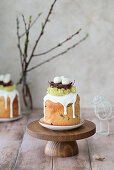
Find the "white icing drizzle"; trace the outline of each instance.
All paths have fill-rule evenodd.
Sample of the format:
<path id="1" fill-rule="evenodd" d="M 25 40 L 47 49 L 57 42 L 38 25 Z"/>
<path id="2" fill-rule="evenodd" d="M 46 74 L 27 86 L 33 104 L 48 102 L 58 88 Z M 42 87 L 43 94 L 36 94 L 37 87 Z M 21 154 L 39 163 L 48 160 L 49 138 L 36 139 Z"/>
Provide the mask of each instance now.
<path id="1" fill-rule="evenodd" d="M 4 90 L 0 90 L 0 98 L 3 96 L 5 100 L 5 109 L 7 109 L 7 102 L 8 96 L 10 99 L 10 118 L 14 117 L 13 116 L 13 102 L 17 94 L 18 100 L 18 113 L 20 116 L 20 105 L 19 94 L 17 90 L 16 89 L 10 92 Z"/>
<path id="2" fill-rule="evenodd" d="M 64 109 L 64 114 L 67 115 L 67 105 L 71 103 L 72 103 L 73 114 L 73 118 L 75 118 L 75 106 L 76 98 L 77 94 L 75 93 L 69 93 L 69 94 L 62 96 L 53 96 L 49 94 L 47 94 L 44 98 L 44 118 L 45 116 L 45 103 L 48 99 L 49 100 L 55 103 L 61 103 L 63 105 Z"/>
<path id="3" fill-rule="evenodd" d="M 7 96 L 6 95 L 4 96 L 5 100 L 5 109 L 7 109 Z"/>

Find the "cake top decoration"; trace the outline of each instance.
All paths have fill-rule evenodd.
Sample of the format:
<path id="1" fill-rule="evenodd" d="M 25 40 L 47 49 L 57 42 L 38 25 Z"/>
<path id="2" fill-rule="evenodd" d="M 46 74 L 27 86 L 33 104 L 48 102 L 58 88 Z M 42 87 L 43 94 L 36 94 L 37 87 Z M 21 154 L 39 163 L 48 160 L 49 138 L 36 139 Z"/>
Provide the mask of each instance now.
<path id="1" fill-rule="evenodd" d="M 4 84 L 6 84 L 10 82 L 11 80 L 11 75 L 9 74 L 7 74 L 3 76 L 3 80 Z"/>
<path id="2" fill-rule="evenodd" d="M 55 83 L 61 83 L 62 80 L 61 77 L 55 77 L 53 81 Z"/>
<path id="3" fill-rule="evenodd" d="M 9 92 L 14 90 L 16 87 L 16 85 L 12 82 L 11 78 L 11 74 L 8 73 L 8 74 L 3 75 L 2 73 L 0 76 L 0 90 L 2 90 L 9 91 Z"/>
<path id="4" fill-rule="evenodd" d="M 62 84 L 65 85 L 66 85 L 70 84 L 70 80 L 67 78 L 63 78 L 62 80 Z"/>
<path id="5" fill-rule="evenodd" d="M 75 87 L 73 82 L 72 82 L 67 78 L 63 77 L 65 76 L 59 76 L 61 77 L 56 77 L 52 80 L 54 81 L 49 82 L 50 86 L 47 90 L 47 94 L 48 93 L 54 96 L 61 96 L 71 93 L 76 93 L 76 87 Z"/>
<path id="6" fill-rule="evenodd" d="M 3 81 L 4 75 L 0 75 L 0 82 L 2 82 Z"/>

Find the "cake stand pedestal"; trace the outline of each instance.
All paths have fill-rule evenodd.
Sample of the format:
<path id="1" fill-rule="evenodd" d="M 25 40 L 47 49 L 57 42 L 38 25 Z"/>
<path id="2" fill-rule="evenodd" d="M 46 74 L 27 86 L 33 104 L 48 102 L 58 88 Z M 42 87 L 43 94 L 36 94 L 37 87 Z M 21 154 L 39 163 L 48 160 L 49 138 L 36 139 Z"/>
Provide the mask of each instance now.
<path id="1" fill-rule="evenodd" d="M 50 130 L 45 128 L 40 125 L 38 120 L 37 120 L 28 124 L 27 129 L 28 134 L 33 137 L 36 138 L 48 141 L 45 147 L 45 154 L 51 156 L 64 157 L 68 157 L 73 156 L 79 153 L 78 146 L 76 140 L 79 140 L 87 138 L 95 134 L 96 130 L 96 127 L 94 123 L 90 121 L 86 120 L 85 120 L 84 124 L 80 127 L 72 130 L 62 131 L 56 131 Z"/>

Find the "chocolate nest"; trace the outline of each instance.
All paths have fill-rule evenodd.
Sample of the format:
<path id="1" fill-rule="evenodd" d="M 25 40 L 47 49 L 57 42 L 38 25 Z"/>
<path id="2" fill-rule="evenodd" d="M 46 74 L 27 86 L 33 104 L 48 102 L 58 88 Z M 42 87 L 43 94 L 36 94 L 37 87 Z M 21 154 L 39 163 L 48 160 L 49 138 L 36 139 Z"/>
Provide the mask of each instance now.
<path id="1" fill-rule="evenodd" d="M 69 83 L 68 85 L 64 85 L 61 83 L 48 82 L 50 85 L 50 87 L 55 88 L 62 89 L 60 88 L 69 89 L 73 86 L 73 82 Z"/>
<path id="2" fill-rule="evenodd" d="M 2 81 L 0 81 L 0 85 L 3 85 L 5 87 L 14 85 L 13 84 L 13 82 L 11 81 L 7 83 L 5 83 Z"/>

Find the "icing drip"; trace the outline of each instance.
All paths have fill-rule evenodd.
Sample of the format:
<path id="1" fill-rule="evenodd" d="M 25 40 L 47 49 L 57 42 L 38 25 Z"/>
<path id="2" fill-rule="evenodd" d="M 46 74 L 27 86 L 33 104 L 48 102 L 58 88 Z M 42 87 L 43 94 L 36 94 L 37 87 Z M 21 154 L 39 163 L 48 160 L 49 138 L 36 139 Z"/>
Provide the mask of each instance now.
<path id="1" fill-rule="evenodd" d="M 64 106 L 64 114 L 67 115 L 67 108 L 68 107 Z"/>
<path id="2" fill-rule="evenodd" d="M 7 109 L 7 96 L 6 95 L 4 96 L 5 100 L 5 109 Z"/>
<path id="3" fill-rule="evenodd" d="M 20 116 L 20 105 L 19 94 L 17 90 L 14 90 L 10 92 L 2 90 L 0 90 L 0 98 L 3 96 L 5 100 L 5 109 L 7 109 L 7 100 L 9 96 L 10 100 L 10 118 L 14 117 L 13 116 L 13 102 L 17 94 L 18 102 L 18 113 Z"/>
<path id="4" fill-rule="evenodd" d="M 75 106 L 76 98 L 77 94 L 75 93 L 69 93 L 69 94 L 62 96 L 53 96 L 49 94 L 47 94 L 44 98 L 44 119 L 45 117 L 45 103 L 48 99 L 49 100 L 55 103 L 61 103 L 63 105 L 64 109 L 64 114 L 67 115 L 67 105 L 71 103 L 72 103 L 73 117 L 74 119 L 75 117 Z"/>
<path id="5" fill-rule="evenodd" d="M 44 110 L 44 119 L 45 117 L 45 100 L 44 103 L 44 108 L 43 106 Z"/>
<path id="6" fill-rule="evenodd" d="M 19 92 L 17 96 L 18 98 L 18 113 L 20 116 L 20 103 Z"/>

